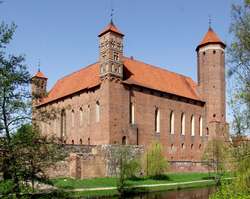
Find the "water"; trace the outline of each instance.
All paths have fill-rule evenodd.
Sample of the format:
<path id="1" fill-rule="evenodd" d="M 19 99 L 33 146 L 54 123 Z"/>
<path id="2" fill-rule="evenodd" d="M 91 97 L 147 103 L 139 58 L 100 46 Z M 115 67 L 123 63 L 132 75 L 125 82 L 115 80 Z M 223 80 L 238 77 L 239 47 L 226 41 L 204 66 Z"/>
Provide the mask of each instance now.
<path id="1" fill-rule="evenodd" d="M 189 190 L 181 190 L 162 192 L 158 192 L 146 194 L 141 195 L 132 197 L 127 197 L 125 198 L 132 199 L 208 199 L 210 194 L 214 193 L 215 189 L 210 187 L 211 188 L 204 188 Z"/>
<path id="2" fill-rule="evenodd" d="M 215 188 L 211 187 L 206 187 L 208 188 L 203 188 L 188 190 L 179 190 L 160 192 L 155 192 L 143 194 L 139 194 L 134 196 L 126 196 L 121 199 L 208 199 L 211 194 L 215 192 Z M 98 197 L 98 199 L 117 199 L 117 197 Z"/>

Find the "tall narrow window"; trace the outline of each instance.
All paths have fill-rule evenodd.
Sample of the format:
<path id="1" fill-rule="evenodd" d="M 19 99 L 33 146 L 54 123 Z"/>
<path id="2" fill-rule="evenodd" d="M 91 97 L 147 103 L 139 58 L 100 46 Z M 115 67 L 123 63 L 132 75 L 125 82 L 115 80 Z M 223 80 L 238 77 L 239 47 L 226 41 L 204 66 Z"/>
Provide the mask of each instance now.
<path id="1" fill-rule="evenodd" d="M 135 110 L 134 103 L 131 102 L 130 105 L 130 122 L 131 124 L 135 124 Z"/>
<path id="2" fill-rule="evenodd" d="M 182 113 L 181 118 L 181 134 L 184 135 L 185 135 L 185 115 L 186 114 Z"/>
<path id="3" fill-rule="evenodd" d="M 83 123 L 83 109 L 81 107 L 79 110 L 80 122 L 80 127 Z"/>
<path id="4" fill-rule="evenodd" d="M 155 111 L 155 130 L 158 134 L 160 131 L 160 112 L 159 108 L 156 108 Z"/>
<path id="5" fill-rule="evenodd" d="M 201 137 L 203 134 L 203 120 L 201 116 L 199 119 L 199 133 Z"/>
<path id="6" fill-rule="evenodd" d="M 90 123 L 90 105 L 88 105 L 87 114 L 87 121 L 89 125 Z"/>
<path id="7" fill-rule="evenodd" d="M 170 133 L 173 134 L 174 134 L 174 113 L 175 112 L 171 111 L 170 116 L 170 125 L 169 123 L 170 127 Z"/>
<path id="8" fill-rule="evenodd" d="M 62 110 L 61 115 L 61 138 L 63 141 L 65 136 L 66 138 L 66 114 L 65 110 Z"/>
<path id="9" fill-rule="evenodd" d="M 195 136 L 195 119 L 193 114 L 191 117 L 191 136 Z"/>
<path id="10" fill-rule="evenodd" d="M 71 124 L 73 128 L 75 124 L 75 117 L 74 110 L 72 110 L 71 113 Z"/>
<path id="11" fill-rule="evenodd" d="M 98 100 L 96 103 L 96 122 L 99 122 L 100 120 L 100 104 Z"/>

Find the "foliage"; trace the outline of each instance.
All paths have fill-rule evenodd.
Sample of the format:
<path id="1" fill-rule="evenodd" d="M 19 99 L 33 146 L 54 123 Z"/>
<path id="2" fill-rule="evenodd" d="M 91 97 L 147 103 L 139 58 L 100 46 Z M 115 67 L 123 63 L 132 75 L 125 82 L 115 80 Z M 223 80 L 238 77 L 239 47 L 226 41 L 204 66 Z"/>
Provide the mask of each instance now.
<path id="1" fill-rule="evenodd" d="M 10 188 L 12 194 L 17 198 L 21 197 L 20 192 L 31 192 L 29 182 L 32 182 L 33 186 L 35 181 L 43 181 L 47 179 L 44 173 L 44 168 L 52 164 L 62 157 L 58 149 L 60 146 L 55 144 L 56 139 L 43 136 L 35 129 L 30 125 L 23 125 L 23 124 L 31 121 L 31 96 L 29 91 L 30 75 L 24 63 L 24 56 L 6 55 L 6 49 L 13 37 L 16 28 L 15 24 L 9 25 L 2 23 L 0 26 L 0 171 L 3 175 L 4 181 L 0 183 L 5 184 L 7 192 Z"/>
<path id="2" fill-rule="evenodd" d="M 169 165 L 168 161 L 165 158 L 161 144 L 157 142 L 153 142 L 149 147 L 144 156 L 144 162 L 147 177 L 148 176 L 150 176 L 154 178 L 157 178 L 164 174 L 168 169 Z"/>
<path id="3" fill-rule="evenodd" d="M 231 162 L 230 161 L 231 157 L 230 154 L 229 145 L 225 143 L 226 142 L 222 139 L 218 138 L 217 139 L 213 138 L 215 139 L 210 140 L 206 146 L 202 158 L 203 164 L 205 165 L 214 172 L 216 172 L 216 176 L 217 183 L 221 183 L 220 182 L 221 177 L 227 169 L 232 169 L 228 167 L 231 166 Z"/>
<path id="4" fill-rule="evenodd" d="M 124 195 L 126 190 L 128 187 L 127 180 L 131 178 L 135 178 L 139 172 L 140 170 L 140 164 L 137 158 L 131 155 L 129 146 L 119 146 L 113 153 L 113 155 L 112 155 L 116 163 L 117 169 L 118 169 L 116 174 L 117 176 L 117 186 L 118 192 L 122 195 Z"/>
<path id="5" fill-rule="evenodd" d="M 247 127 L 243 133 L 249 132 L 250 110 L 250 50 L 250 5 L 249 0 L 245 0 L 243 5 L 232 5 L 232 20 L 230 30 L 233 36 L 233 40 L 230 46 L 229 51 L 230 66 L 229 71 L 229 76 L 236 82 L 238 82 L 233 84 L 238 86 L 232 90 L 236 90 L 234 95 L 236 96 L 235 103 L 240 105 L 238 113 L 240 109 L 240 114 L 236 114 L 237 117 L 235 119 L 235 114 L 233 114 L 234 119 L 233 128 L 236 124 L 244 125 L 240 127 Z"/>

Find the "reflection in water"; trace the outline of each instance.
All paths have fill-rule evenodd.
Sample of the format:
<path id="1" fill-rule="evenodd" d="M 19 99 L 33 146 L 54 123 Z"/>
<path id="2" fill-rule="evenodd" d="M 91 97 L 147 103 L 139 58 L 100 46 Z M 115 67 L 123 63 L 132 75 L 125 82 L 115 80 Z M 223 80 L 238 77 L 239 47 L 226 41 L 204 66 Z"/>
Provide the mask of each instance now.
<path id="1" fill-rule="evenodd" d="M 204 188 L 200 189 L 188 190 L 170 191 L 166 192 L 161 192 L 151 193 L 133 197 L 130 198 L 133 199 L 208 199 L 210 194 L 211 195 L 214 191 L 214 188 Z"/>

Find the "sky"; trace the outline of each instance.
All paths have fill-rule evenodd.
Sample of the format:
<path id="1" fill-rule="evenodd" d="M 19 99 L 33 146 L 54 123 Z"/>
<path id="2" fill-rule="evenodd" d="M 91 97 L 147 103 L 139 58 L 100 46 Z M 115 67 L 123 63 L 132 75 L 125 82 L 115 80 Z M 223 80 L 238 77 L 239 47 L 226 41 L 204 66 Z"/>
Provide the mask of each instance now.
<path id="1" fill-rule="evenodd" d="M 214 30 L 226 44 L 230 44 L 232 37 L 229 32 L 231 17 L 231 5 L 241 3 L 241 0 L 4 0 L 0 6 L 0 21 L 7 23 L 13 22 L 18 26 L 13 41 L 9 46 L 8 51 L 15 54 L 24 54 L 26 58 L 26 63 L 32 75 L 38 70 L 39 61 L 41 70 L 48 78 L 48 88 L 49 90 L 58 79 L 97 61 L 98 59 L 98 35 L 103 28 L 109 23 L 110 19 L 111 8 L 115 9 L 113 19 L 116 26 L 125 34 L 124 47 L 124 55 L 129 57 L 132 56 L 136 59 L 147 63 L 162 67 L 175 72 L 197 79 L 197 73 L 196 54 L 195 49 L 207 31 L 208 27 L 209 16 L 211 16 L 212 26 Z"/>

